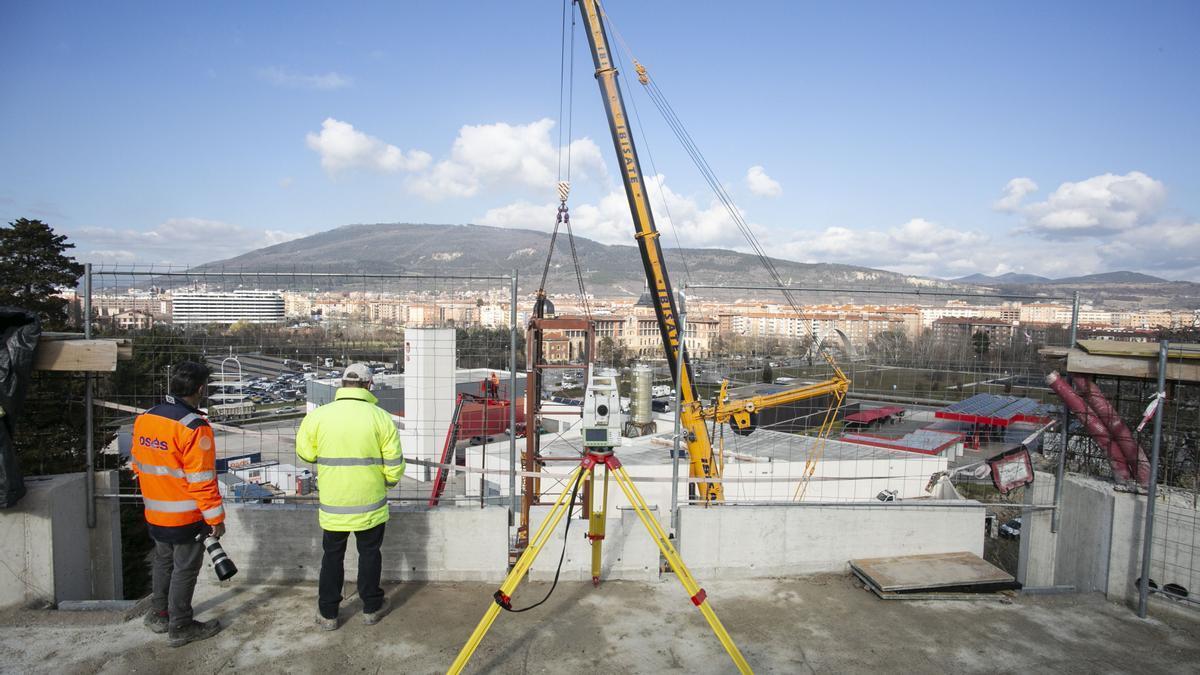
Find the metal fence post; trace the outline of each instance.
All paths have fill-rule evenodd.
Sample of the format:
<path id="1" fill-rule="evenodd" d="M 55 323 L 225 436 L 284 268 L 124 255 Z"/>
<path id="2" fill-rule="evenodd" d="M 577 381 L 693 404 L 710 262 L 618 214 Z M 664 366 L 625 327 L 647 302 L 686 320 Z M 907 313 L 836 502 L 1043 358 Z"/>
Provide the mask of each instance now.
<path id="1" fill-rule="evenodd" d="M 513 268 L 510 283 L 510 311 L 509 315 L 510 329 L 510 406 L 509 414 L 510 442 L 509 454 L 510 466 L 509 484 L 510 492 L 510 502 L 509 525 L 512 526 L 515 522 L 518 505 L 516 489 L 517 454 L 516 447 L 516 408 L 518 404 L 517 389 L 517 322 L 518 270 Z M 526 433 L 529 433 L 528 419 Z"/>
<path id="2" fill-rule="evenodd" d="M 85 413 L 86 485 L 86 517 L 88 529 L 96 527 L 95 489 L 95 451 L 94 446 L 93 375 L 89 370 L 85 375 L 85 391 L 84 395 Z M 84 263 L 84 284 L 83 323 L 85 339 L 92 339 L 92 263 Z"/>
<path id="3" fill-rule="evenodd" d="M 1158 373 L 1158 386 L 1156 394 L 1159 398 L 1155 413 L 1151 457 L 1150 474 L 1147 495 L 1146 512 L 1143 530 L 1143 544 L 1139 590 L 1138 616 L 1146 619 L 1148 603 L 1150 567 L 1158 469 L 1160 454 L 1162 420 L 1166 406 L 1165 389 L 1165 378 L 1169 341 L 1161 340 L 1159 346 Z"/>
<path id="4" fill-rule="evenodd" d="M 676 399 L 672 459 L 672 481 L 670 527 L 672 534 L 677 537 L 678 515 L 678 486 L 681 446 L 682 379 L 684 356 L 684 351 L 686 344 L 686 297 L 684 291 L 680 290 L 678 294 L 679 330 L 679 346 L 677 351 L 674 378 Z"/>
<path id="5" fill-rule="evenodd" d="M 1070 412 L 1065 403 L 1062 409 L 1062 422 L 1060 452 L 1057 465 L 1054 492 L 1054 508 L 1051 515 L 1051 533 L 1057 533 L 1059 528 L 1061 505 L 1062 485 L 1064 480 L 1065 462 L 1069 438 Z M 1073 297 L 1068 349 L 1074 349 L 1077 338 L 1077 334 L 1079 310 L 1079 292 L 1074 290 Z M 1067 377 L 1070 384 L 1070 373 L 1063 373 Z"/>

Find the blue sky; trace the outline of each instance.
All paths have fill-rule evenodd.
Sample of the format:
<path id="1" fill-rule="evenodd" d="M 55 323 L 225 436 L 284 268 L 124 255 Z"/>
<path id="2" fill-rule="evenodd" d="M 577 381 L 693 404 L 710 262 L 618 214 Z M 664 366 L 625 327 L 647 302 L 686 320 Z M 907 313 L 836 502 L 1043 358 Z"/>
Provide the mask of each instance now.
<path id="1" fill-rule="evenodd" d="M 974 3 L 638 2 L 609 0 L 605 7 L 634 55 L 646 65 L 769 251 L 784 258 L 866 265 L 931 276 L 1018 271 L 1058 276 L 1121 269 L 1200 280 L 1200 114 L 1200 3 Z M 80 259 L 125 263 L 191 263 L 223 258 L 259 246 L 356 222 L 478 223 L 548 230 L 553 224 L 559 131 L 560 2 L 505 3 L 104 3 L 1 3 L 0 12 L 0 218 L 41 217 L 76 241 Z M 576 44 L 572 213 L 581 233 L 609 243 L 633 242 L 581 25 Z M 642 91 L 625 91 L 644 124 L 643 168 L 663 175 L 655 209 L 662 229 L 674 229 L 685 245 L 746 247 Z"/>

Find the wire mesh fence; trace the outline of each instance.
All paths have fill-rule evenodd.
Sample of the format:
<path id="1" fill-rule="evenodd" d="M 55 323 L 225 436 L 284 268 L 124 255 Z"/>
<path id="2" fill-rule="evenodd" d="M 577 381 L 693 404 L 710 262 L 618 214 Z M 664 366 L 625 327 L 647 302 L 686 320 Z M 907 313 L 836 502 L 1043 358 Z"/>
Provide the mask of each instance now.
<path id="1" fill-rule="evenodd" d="M 95 335 L 130 340 L 133 357 L 97 381 L 95 428 L 102 466 L 120 466 L 128 454 L 134 416 L 164 399 L 173 367 L 186 360 L 206 363 L 212 372 L 203 404 L 215 432 L 220 488 L 228 501 L 316 501 L 315 467 L 296 457 L 296 430 L 307 412 L 334 399 L 345 367 L 363 362 L 375 370 L 372 394 L 396 422 L 409 465 L 404 478 L 388 495 L 400 504 L 428 504 L 439 464 L 462 462 L 464 444 L 478 443 L 479 464 L 486 467 L 509 461 L 513 446 L 512 401 L 523 396 L 523 377 L 512 375 L 524 366 L 512 348 L 521 338 L 512 298 L 515 280 L 511 277 L 258 272 L 252 271 L 159 271 L 109 268 L 93 270 L 91 302 Z M 469 477 L 452 475 L 439 502 L 499 503 L 497 492 L 481 492 Z M 447 447 L 447 433 L 459 400 L 460 431 Z M 126 482 L 121 496 L 133 496 L 137 487 Z"/>
<path id="2" fill-rule="evenodd" d="M 1150 460 L 1157 470 L 1157 484 L 1151 487 L 1145 528 L 1150 532 L 1148 545 L 1144 545 L 1143 553 L 1146 557 L 1142 569 L 1146 582 L 1145 592 L 1156 594 L 1193 609 L 1200 608 L 1200 554 L 1200 485 L 1197 458 L 1200 444 L 1200 385 L 1173 379 L 1188 372 L 1187 366 L 1200 360 L 1200 345 L 1164 342 L 1161 363 L 1164 367 L 1162 397 L 1151 395 L 1149 400 L 1157 403 L 1157 419 L 1146 425 L 1156 437 Z M 1144 594 L 1138 611 L 1145 616 L 1147 598 Z M 1150 422 L 1148 408 L 1143 419 Z"/>
<path id="3" fill-rule="evenodd" d="M 589 350 L 578 330 L 553 333 L 542 342 L 539 362 L 556 365 L 537 380 L 541 414 L 526 420 L 526 327 L 532 294 L 518 294 L 512 277 L 95 268 L 90 299 L 94 334 L 129 340 L 133 357 L 96 381 L 93 431 L 99 469 L 124 466 L 133 418 L 165 396 L 171 368 L 184 360 L 205 361 L 214 371 L 204 403 L 216 433 L 222 493 L 233 502 L 316 502 L 316 468 L 295 456 L 295 432 L 306 413 L 334 398 L 342 370 L 351 363 L 369 363 L 376 371 L 375 395 L 397 424 L 408 466 L 405 478 L 388 494 L 393 503 L 415 507 L 472 504 L 516 507 L 532 471 L 535 503 L 554 500 L 583 451 L 579 426 Z M 717 291 L 689 291 L 685 342 L 727 504 L 850 504 L 882 508 L 915 500 L 967 497 L 987 501 L 999 524 L 1020 513 L 1022 493 L 998 494 L 978 469 L 985 459 L 1015 445 L 1027 444 L 1041 468 L 1052 468 L 1057 455 L 1057 400 L 1045 383 L 1046 365 L 1038 350 L 1070 341 L 1062 323 L 1021 321 L 1021 305 L 1010 299 L 930 302 L 917 296 L 869 305 L 814 302 L 797 309 L 774 299 L 769 288 L 741 298 Z M 704 478 L 689 478 L 684 456 L 680 482 L 673 480 L 675 393 L 653 307 L 642 300 L 556 297 L 558 315 L 587 315 L 595 329 L 594 363 L 617 374 L 627 426 L 619 455 L 651 504 L 701 503 L 695 488 Z M 1165 484 L 1195 488 L 1195 394 L 1183 390 L 1169 406 L 1162 475 Z M 1085 433 L 1069 434 L 1067 467 L 1103 474 L 1106 458 Z M 1147 391 L 1131 382 L 1099 382 L 1124 416 L 1145 402 Z M 978 399 L 1029 402 L 1026 414 L 997 420 L 969 414 Z M 60 381 L 45 394 L 65 400 L 68 411 L 81 407 L 82 379 L 43 373 Z M 717 420 L 718 401 L 748 401 L 759 405 L 745 420 Z M 520 460 L 529 433 L 538 435 L 539 450 L 531 465 Z M 125 479 L 118 496 L 133 498 L 137 485 Z M 79 415 L 67 414 L 62 424 L 78 426 Z M 812 395 L 788 397 L 797 388 L 811 388 Z M 635 393 L 638 378 L 645 379 L 644 396 Z M 967 405 L 962 415 L 942 414 Z"/>

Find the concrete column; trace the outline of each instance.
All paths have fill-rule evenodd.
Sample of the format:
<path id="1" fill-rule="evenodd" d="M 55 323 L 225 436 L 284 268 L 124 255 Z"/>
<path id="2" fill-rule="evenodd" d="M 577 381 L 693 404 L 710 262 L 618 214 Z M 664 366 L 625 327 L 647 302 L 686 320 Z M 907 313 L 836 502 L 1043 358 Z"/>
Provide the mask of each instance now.
<path id="1" fill-rule="evenodd" d="M 447 430 L 452 417 L 456 392 L 456 335 L 454 329 L 438 328 L 407 328 L 405 333 L 405 407 L 403 440 L 406 457 L 429 461 L 438 461 Z M 434 473 L 430 467 L 412 466 L 405 474 L 422 482 L 431 480 Z"/>

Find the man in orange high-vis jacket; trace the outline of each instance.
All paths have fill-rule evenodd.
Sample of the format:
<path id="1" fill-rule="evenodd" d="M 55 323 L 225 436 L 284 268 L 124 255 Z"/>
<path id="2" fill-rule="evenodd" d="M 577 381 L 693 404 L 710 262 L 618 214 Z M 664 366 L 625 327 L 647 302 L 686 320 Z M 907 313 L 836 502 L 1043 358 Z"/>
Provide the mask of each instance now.
<path id="1" fill-rule="evenodd" d="M 173 368 L 166 400 L 136 417 L 132 436 L 132 465 L 140 486 L 149 533 L 155 544 L 152 587 L 152 607 L 143 621 L 154 633 L 168 633 L 168 645 L 174 647 L 210 637 L 220 631 L 220 621 L 197 622 L 193 618 L 192 599 L 198 574 L 203 564 L 204 547 L 202 541 L 207 534 L 220 538 L 225 532 L 225 514 L 216 478 L 214 437 L 211 427 L 197 406 L 203 398 L 210 371 L 208 366 L 186 360 Z"/>

